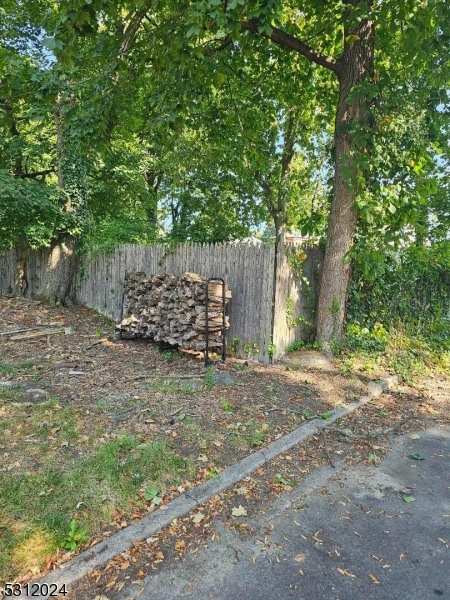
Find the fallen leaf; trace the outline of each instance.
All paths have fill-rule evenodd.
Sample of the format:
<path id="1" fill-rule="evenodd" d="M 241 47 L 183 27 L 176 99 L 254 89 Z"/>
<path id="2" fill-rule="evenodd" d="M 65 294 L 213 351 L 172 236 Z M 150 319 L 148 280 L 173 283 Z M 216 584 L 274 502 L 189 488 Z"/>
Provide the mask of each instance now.
<path id="1" fill-rule="evenodd" d="M 158 560 L 164 560 L 164 555 L 162 551 L 158 551 L 155 556 L 155 559 Z"/>
<path id="2" fill-rule="evenodd" d="M 417 453 L 413 454 L 411 454 L 406 457 L 413 460 L 424 460 L 424 457 Z"/>
<path id="3" fill-rule="evenodd" d="M 208 457 L 204 454 L 199 454 L 199 456 L 197 458 L 198 461 L 202 462 L 206 462 L 208 461 Z"/>
<path id="4" fill-rule="evenodd" d="M 240 495 L 244 495 L 244 496 L 248 494 L 248 489 L 245 487 L 239 487 L 234 489 L 235 492 Z"/>
<path id="5" fill-rule="evenodd" d="M 312 539 L 316 541 L 318 543 L 322 544 L 323 542 L 323 540 L 322 540 L 317 537 L 321 530 L 320 528 L 312 537 Z"/>
<path id="6" fill-rule="evenodd" d="M 175 549 L 178 551 L 184 551 L 186 547 L 186 544 L 184 540 L 179 540 L 175 545 Z"/>
<path id="7" fill-rule="evenodd" d="M 407 503 L 411 503 L 415 501 L 416 500 L 415 497 L 408 495 L 406 495 L 402 497 L 403 501 L 405 501 Z"/>
<path id="8" fill-rule="evenodd" d="M 328 412 L 321 413 L 319 416 L 321 419 L 326 420 L 330 419 L 332 417 L 333 413 L 332 411 L 326 411 Z"/>
<path id="9" fill-rule="evenodd" d="M 199 512 L 196 512 L 192 518 L 192 521 L 196 524 L 198 524 L 203 520 L 205 515 L 203 513 Z"/>
<path id="10" fill-rule="evenodd" d="M 238 517 L 239 516 L 247 516 L 247 510 L 241 505 L 238 506 L 240 507 L 233 507 L 232 510 L 232 516 Z"/>
<path id="11" fill-rule="evenodd" d="M 354 574 L 350 572 L 345 569 L 343 569 L 337 568 L 337 571 L 343 575 L 347 576 L 351 578 L 356 578 L 358 577 Z"/>
<path id="12" fill-rule="evenodd" d="M 294 560 L 299 563 L 300 563 L 304 562 L 305 558 L 305 554 L 302 553 L 295 555 Z"/>

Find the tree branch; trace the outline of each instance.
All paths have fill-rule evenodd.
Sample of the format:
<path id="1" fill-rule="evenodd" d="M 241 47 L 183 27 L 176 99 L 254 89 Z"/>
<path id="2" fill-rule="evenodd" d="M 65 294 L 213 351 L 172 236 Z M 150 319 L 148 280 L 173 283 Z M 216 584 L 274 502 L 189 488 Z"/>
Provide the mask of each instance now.
<path id="1" fill-rule="evenodd" d="M 242 24 L 241 31 L 249 31 L 254 34 L 258 34 L 269 39 L 278 45 L 295 51 L 305 57 L 309 60 L 339 75 L 340 69 L 340 65 L 334 58 L 323 55 L 301 40 L 290 34 L 277 28 L 273 28 L 270 34 L 266 32 L 258 33 L 258 27 L 259 23 L 255 20 L 250 20 Z"/>
<path id="2" fill-rule="evenodd" d="M 228 35 L 220 40 L 216 39 L 214 40 L 208 41 L 208 47 L 204 51 L 205 56 L 212 56 L 217 53 L 223 50 L 229 46 L 233 43 L 233 39 L 231 35 Z M 222 42 L 217 46 L 212 46 L 211 43 L 217 41 Z"/>
<path id="3" fill-rule="evenodd" d="M 39 177 L 44 177 L 49 174 L 56 173 L 56 169 L 48 169 L 40 171 L 30 173 L 22 172 L 18 175 L 21 179 L 25 179 L 28 178 L 33 179 Z"/>
<path id="4" fill-rule="evenodd" d="M 126 27 L 124 34 L 124 38 L 121 45 L 119 55 L 120 59 L 124 59 L 127 54 L 131 49 L 135 39 L 135 36 L 142 22 L 146 16 L 148 9 L 146 8 L 141 10 L 135 12 L 135 13 Z"/>

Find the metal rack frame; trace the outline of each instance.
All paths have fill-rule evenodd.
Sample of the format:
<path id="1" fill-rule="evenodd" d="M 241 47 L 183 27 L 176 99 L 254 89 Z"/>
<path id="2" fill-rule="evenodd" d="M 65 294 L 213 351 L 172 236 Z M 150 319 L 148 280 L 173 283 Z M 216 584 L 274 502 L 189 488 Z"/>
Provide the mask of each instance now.
<path id="1" fill-rule="evenodd" d="M 222 358 L 222 362 L 225 362 L 226 358 L 226 344 L 225 333 L 226 329 L 225 325 L 226 309 L 225 286 L 225 282 L 223 278 L 212 277 L 207 279 L 206 286 L 206 329 L 205 331 L 206 339 L 205 356 L 204 354 L 205 362 L 205 367 L 213 363 L 209 359 L 209 327 L 208 323 L 209 287 L 210 282 L 220 282 L 222 285 Z"/>

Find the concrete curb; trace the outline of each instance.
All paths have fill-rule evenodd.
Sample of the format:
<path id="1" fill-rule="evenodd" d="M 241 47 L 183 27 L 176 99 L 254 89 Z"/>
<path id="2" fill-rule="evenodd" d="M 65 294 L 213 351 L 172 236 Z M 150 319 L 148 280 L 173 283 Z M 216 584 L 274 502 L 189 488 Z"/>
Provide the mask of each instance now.
<path id="1" fill-rule="evenodd" d="M 394 376 L 377 382 L 371 381 L 368 385 L 369 395 L 362 397 L 359 401 L 333 411 L 331 416 L 328 420 L 315 419 L 299 427 L 290 433 L 276 440 L 263 449 L 257 451 L 221 472 L 218 476 L 177 497 L 166 505 L 85 551 L 38 581 L 47 584 L 68 585 L 82 578 L 91 570 L 100 568 L 118 554 L 127 550 L 134 541 L 141 541 L 153 535 L 171 523 L 173 519 L 182 517 L 206 502 L 213 496 L 232 486 L 277 456 L 288 451 L 293 447 L 338 420 L 346 416 L 393 387 L 398 383 L 398 378 Z M 44 599 L 48 596 L 38 596 Z"/>

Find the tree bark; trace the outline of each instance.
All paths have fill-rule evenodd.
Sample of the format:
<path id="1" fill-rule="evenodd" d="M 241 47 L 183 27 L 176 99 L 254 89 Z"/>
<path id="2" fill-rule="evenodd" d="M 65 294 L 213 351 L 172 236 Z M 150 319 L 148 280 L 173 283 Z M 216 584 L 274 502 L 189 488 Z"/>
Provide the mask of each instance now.
<path id="1" fill-rule="evenodd" d="M 26 236 L 22 234 L 20 237 L 18 246 L 16 249 L 17 260 L 16 261 L 16 267 L 15 290 L 14 288 L 15 295 L 24 297 L 26 294 L 28 286 L 27 273 L 27 243 Z"/>
<path id="2" fill-rule="evenodd" d="M 76 238 L 68 233 L 64 231 L 52 245 L 43 280 L 37 294 L 37 298 L 43 300 L 56 304 L 67 305 L 73 304 L 72 289 L 72 285 L 76 269 L 76 253 L 75 255 Z"/>
<path id="3" fill-rule="evenodd" d="M 344 7 L 344 50 L 338 60 L 322 54 L 289 33 L 273 27 L 270 33 L 264 32 L 261 35 L 270 39 L 277 44 L 302 55 L 312 62 L 335 73 L 339 80 L 339 96 L 335 119 L 335 152 L 336 160 L 333 197 L 328 222 L 327 240 L 319 292 L 316 340 L 322 343 L 327 343 L 342 336 L 348 287 L 350 276 L 350 264 L 347 258 L 353 242 L 358 217 L 355 205 L 357 194 L 361 187 L 356 177 L 358 159 L 362 151 L 357 144 L 359 134 L 353 130 L 356 125 L 364 130 L 365 126 L 369 124 L 369 117 L 364 94 L 352 94 L 356 85 L 370 79 L 373 73 L 374 47 L 374 22 L 370 17 L 361 20 L 355 19 L 354 9 L 364 4 L 365 9 L 372 10 L 374 0 L 341 0 Z M 242 30 L 258 34 L 258 20 L 252 19 L 242 24 Z"/>
<path id="4" fill-rule="evenodd" d="M 61 192 L 61 201 L 64 205 L 65 212 L 76 216 L 80 219 L 86 208 L 85 174 L 84 167 L 79 149 L 75 142 L 67 143 L 65 132 L 65 125 L 61 107 L 58 102 L 55 111 L 55 119 L 57 135 L 58 170 L 58 185 Z M 73 305 L 72 285 L 76 270 L 77 258 L 75 252 L 77 237 L 66 231 L 62 231 L 52 243 L 47 266 L 39 288 L 36 294 L 37 298 L 52 303 L 64 305 Z"/>
<path id="5" fill-rule="evenodd" d="M 373 70 L 374 22 L 369 20 L 362 20 L 354 31 L 345 31 L 346 44 L 343 54 L 338 62 L 339 98 L 335 121 L 335 153 L 336 159 L 333 197 L 329 216 L 326 247 L 322 271 L 317 314 L 317 327 L 316 340 L 321 343 L 328 343 L 334 339 L 339 340 L 343 332 L 348 287 L 351 271 L 351 266 L 348 254 L 352 247 L 358 216 L 355 204 L 356 197 L 363 184 L 357 181 L 358 159 L 364 150 L 357 143 L 360 133 L 365 132 L 369 123 L 369 113 L 364 94 L 353 94 L 354 86 L 370 78 Z M 359 0 L 351 0 L 346 4 L 354 6 L 358 4 Z M 357 124 L 358 131 L 353 130 Z"/>

